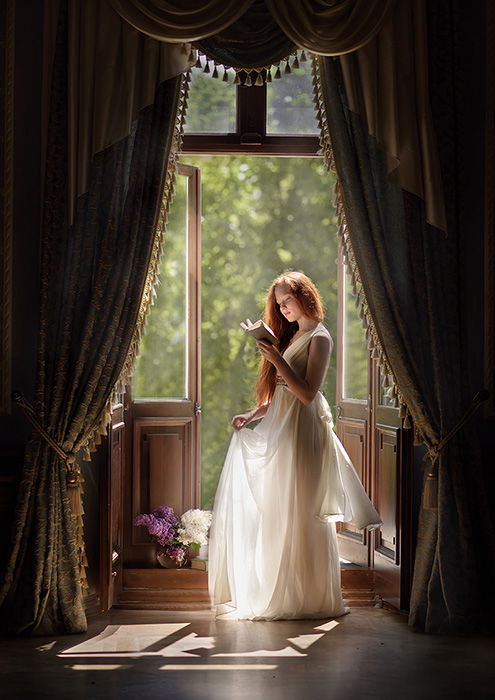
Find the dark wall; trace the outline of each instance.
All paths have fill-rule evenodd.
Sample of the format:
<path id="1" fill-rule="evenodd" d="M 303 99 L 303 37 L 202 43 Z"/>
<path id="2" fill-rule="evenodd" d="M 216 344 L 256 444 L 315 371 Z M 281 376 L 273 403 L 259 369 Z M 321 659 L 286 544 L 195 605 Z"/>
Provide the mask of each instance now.
<path id="1" fill-rule="evenodd" d="M 41 126 L 42 30 L 43 4 L 35 0 L 16 3 L 14 137 L 14 204 L 12 318 L 12 388 L 20 390 L 30 399 L 33 395 L 35 376 L 38 327 L 39 293 L 39 257 L 41 188 Z M 0 445 L 24 446 L 30 432 L 29 426 L 14 407 L 11 414 L 0 418 Z"/>
<path id="2" fill-rule="evenodd" d="M 33 395 L 35 378 L 38 328 L 39 292 L 39 272 L 41 152 L 41 120 L 43 5 L 39 0 L 24 0 L 15 4 L 16 17 L 14 93 L 14 165 L 12 328 L 12 389 L 22 391 L 30 400 Z M 10 414 L 0 416 L 0 525 L 9 524 L 14 505 L 16 486 L 22 464 L 24 448 L 30 434 L 30 425 L 14 405 Z M 0 557 L 5 554 L 6 538 L 2 538 Z"/>
<path id="3" fill-rule="evenodd" d="M 457 237 L 462 264 L 459 272 L 460 302 L 459 311 L 465 331 L 462 340 L 467 370 L 466 380 L 470 397 L 485 386 L 484 365 L 485 338 L 495 330 L 484 327 L 485 209 L 485 128 L 494 126 L 485 124 L 486 66 L 486 21 L 484 4 L 474 6 L 466 1 L 450 0 L 440 0 L 428 4 L 430 43 L 430 73 L 431 101 L 444 178 L 444 186 L 449 204 L 447 213 L 451 234 Z M 495 473 L 493 469 L 494 449 L 493 431 L 495 421 L 486 418 L 483 406 L 473 419 L 479 430 L 486 469 L 486 493 L 491 502 L 491 512 L 495 514 Z"/>

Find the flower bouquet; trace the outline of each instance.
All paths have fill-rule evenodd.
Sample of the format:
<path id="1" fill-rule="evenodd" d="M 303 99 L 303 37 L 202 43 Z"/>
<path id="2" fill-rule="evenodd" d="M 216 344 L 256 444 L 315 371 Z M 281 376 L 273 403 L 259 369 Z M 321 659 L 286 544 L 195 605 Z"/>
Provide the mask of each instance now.
<path id="1" fill-rule="evenodd" d="M 191 509 L 185 512 L 182 516 L 178 517 L 172 508 L 167 506 L 161 506 L 147 514 L 139 514 L 133 519 L 133 524 L 137 526 L 145 526 L 152 539 L 161 547 L 161 552 L 168 558 L 174 561 L 176 567 L 182 567 L 187 560 L 189 548 L 198 548 L 207 544 L 207 535 L 212 519 L 212 512 L 198 509 Z"/>

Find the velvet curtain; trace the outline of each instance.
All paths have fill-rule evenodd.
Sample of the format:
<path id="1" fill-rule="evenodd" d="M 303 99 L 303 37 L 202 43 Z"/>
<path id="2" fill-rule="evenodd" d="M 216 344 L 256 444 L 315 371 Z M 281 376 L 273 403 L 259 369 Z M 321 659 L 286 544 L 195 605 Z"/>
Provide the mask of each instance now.
<path id="1" fill-rule="evenodd" d="M 12 549 L 0 596 L 4 626 L 10 632 L 40 634 L 60 632 L 82 632 L 87 628 L 83 605 L 84 577 L 84 553 L 81 527 L 80 488 L 76 454 L 81 448 L 88 453 L 106 424 L 111 393 L 122 374 L 128 371 L 150 288 L 150 272 L 159 254 L 155 232 L 165 186 L 170 191 L 178 132 L 177 115 L 185 99 L 185 77 L 170 78 L 157 88 L 152 105 L 140 111 L 132 124 L 130 135 L 94 156 L 89 168 L 89 190 L 78 199 L 74 225 L 68 226 L 67 59 L 67 12 L 62 2 L 53 71 L 46 170 L 41 273 L 41 313 L 37 384 L 34 410 L 42 427 L 58 445 L 58 452 L 36 432 L 27 447 L 15 518 Z M 62 460 L 60 450 L 68 456 Z"/>
<path id="2" fill-rule="evenodd" d="M 76 199 L 88 189 L 89 171 L 92 156 L 128 136 L 132 124 L 141 110 L 153 103 L 157 87 L 165 81 L 186 71 L 194 63 L 195 57 L 190 45 L 165 43 L 154 39 L 136 30 L 115 11 L 107 0 L 68 0 L 68 190 L 69 222 L 72 224 Z"/>
<path id="3" fill-rule="evenodd" d="M 400 390 L 400 398 L 410 411 L 418 437 L 432 450 L 471 406 L 473 391 L 467 380 L 469 373 L 463 348 L 464 329 L 460 310 L 460 287 L 462 276 L 462 260 L 455 230 L 448 236 L 427 224 L 424 202 L 388 181 L 386 155 L 361 117 L 350 110 L 339 59 L 319 58 L 318 63 L 320 98 L 328 123 L 327 138 L 331 137 L 331 147 L 339 179 L 346 222 L 341 228 L 344 246 L 368 321 L 368 331 L 378 359 L 391 371 Z M 483 596 L 483 563 L 476 545 L 477 532 L 492 533 L 476 436 L 471 422 L 442 449 L 438 461 L 436 478 L 429 483 L 437 490 L 438 508 L 428 508 L 424 500 L 421 513 L 411 606 L 410 624 L 419 631 L 449 633 L 481 628 L 487 599 Z"/>

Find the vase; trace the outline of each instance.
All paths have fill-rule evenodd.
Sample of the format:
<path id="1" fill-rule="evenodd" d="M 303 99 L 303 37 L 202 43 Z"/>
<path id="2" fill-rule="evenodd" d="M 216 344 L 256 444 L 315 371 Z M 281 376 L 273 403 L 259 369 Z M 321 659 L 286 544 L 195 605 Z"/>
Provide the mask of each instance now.
<path id="1" fill-rule="evenodd" d="M 188 560 L 187 556 L 180 561 L 175 558 L 172 558 L 167 555 L 163 548 L 158 547 L 156 551 L 156 559 L 159 565 L 164 568 L 169 569 L 175 569 L 184 568 L 187 564 Z"/>

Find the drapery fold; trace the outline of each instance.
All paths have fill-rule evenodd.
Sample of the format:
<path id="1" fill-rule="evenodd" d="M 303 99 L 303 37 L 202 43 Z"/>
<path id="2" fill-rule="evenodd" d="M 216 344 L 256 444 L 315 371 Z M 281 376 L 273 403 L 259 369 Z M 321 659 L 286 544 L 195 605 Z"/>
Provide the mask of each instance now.
<path id="1" fill-rule="evenodd" d="M 284 33 L 298 46 L 316 54 L 327 55 L 340 55 L 355 51 L 369 42 L 379 31 L 388 12 L 396 0 L 304 0 L 265 0 L 267 6 Z"/>
<path id="2" fill-rule="evenodd" d="M 35 407 L 40 423 L 66 453 L 89 448 L 108 419 L 108 407 L 112 391 L 124 371 L 129 369 L 129 350 L 134 345 L 143 310 L 143 294 L 150 275 L 150 261 L 156 258 L 156 225 L 166 183 L 170 192 L 178 134 L 177 114 L 185 99 L 185 77 L 170 78 L 157 88 L 152 105 L 140 111 L 132 125 L 130 134 L 94 157 L 90 167 L 88 192 L 78 199 L 74 226 L 67 226 L 67 172 L 68 166 L 67 121 L 67 15 L 62 3 L 52 86 L 42 240 L 40 335 Z M 86 627 L 82 595 L 84 584 L 80 567 L 84 560 L 80 514 L 69 506 L 66 463 L 37 433 L 27 446 L 14 523 L 14 539 L 0 595 L 4 625 L 9 632 L 41 634 L 84 631 Z"/>
<path id="3" fill-rule="evenodd" d="M 238 19 L 250 6 L 254 0 L 196 0 L 186 4 L 181 0 L 110 0 L 115 10 L 135 28 L 153 38 L 168 42 L 195 41 L 220 32 Z"/>
<path id="4" fill-rule="evenodd" d="M 157 87 L 169 78 L 180 75 L 191 66 L 195 58 L 190 46 L 179 43 L 174 44 L 156 40 L 136 30 L 115 11 L 107 0 L 68 0 L 69 37 L 68 52 L 68 133 L 69 145 L 68 178 L 69 216 L 72 224 L 76 198 L 88 190 L 90 162 L 93 156 L 127 136 L 140 110 L 153 103 Z"/>
<path id="5" fill-rule="evenodd" d="M 345 224 L 340 231 L 353 276 L 358 276 L 360 297 L 366 305 L 383 361 L 389 366 L 420 438 L 431 448 L 451 430 L 471 404 L 472 391 L 467 382 L 468 370 L 462 347 L 464 330 L 459 311 L 460 286 L 462 263 L 455 235 L 447 237 L 427 224 L 424 203 L 387 180 L 387 156 L 376 140 L 369 135 L 366 123 L 349 109 L 339 59 L 318 58 L 318 79 L 345 211 Z M 475 429 L 470 422 L 444 448 L 437 463 L 438 509 L 422 508 L 412 594 L 410 624 L 419 631 L 447 633 L 480 628 L 484 614 L 480 554 L 473 545 L 478 527 L 488 535 L 492 532 Z"/>
<path id="6" fill-rule="evenodd" d="M 447 226 L 441 175 L 437 148 L 430 107 L 428 83 L 428 44 L 424 0 L 412 0 L 395 3 L 376 36 L 359 50 L 339 57 L 349 109 L 360 115 L 370 135 L 375 137 L 387 154 L 387 168 L 390 179 L 402 188 L 424 200 L 426 209 L 426 222 L 446 232 Z"/>

